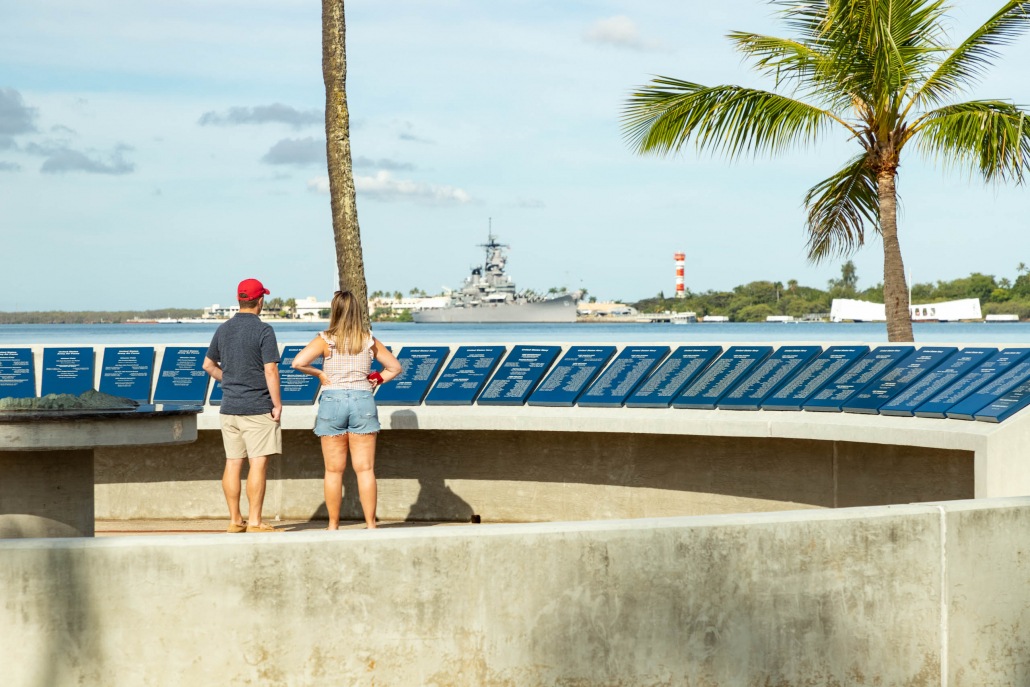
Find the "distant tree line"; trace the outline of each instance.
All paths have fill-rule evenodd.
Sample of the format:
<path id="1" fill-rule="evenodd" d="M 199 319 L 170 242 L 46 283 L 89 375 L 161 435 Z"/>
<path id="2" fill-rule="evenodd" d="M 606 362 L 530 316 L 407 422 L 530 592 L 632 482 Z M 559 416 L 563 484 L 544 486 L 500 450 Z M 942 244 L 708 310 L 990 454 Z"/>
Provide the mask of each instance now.
<path id="1" fill-rule="evenodd" d="M 11 312 L 0 312 L 0 324 L 119 324 L 132 319 L 148 320 L 169 318 L 176 319 L 201 317 L 203 309 L 166 308 L 168 309 L 137 311 L 45 311 Z"/>
<path id="2" fill-rule="evenodd" d="M 825 289 L 802 286 L 795 279 L 785 282 L 757 281 L 735 287 L 730 291 L 687 292 L 685 299 L 667 298 L 664 293 L 633 303 L 636 310 L 646 313 L 694 311 L 699 316 L 720 315 L 729 317 L 731 321 L 742 322 L 765 321 L 768 316 L 783 315 L 799 318 L 809 315 L 824 315 L 829 313 L 833 299 L 844 298 L 883 303 L 883 283 L 864 289 L 858 289 L 858 278 L 854 264 L 849 260 L 841 267 L 841 278 L 829 280 Z M 911 303 L 926 304 L 977 297 L 984 314 L 1017 314 L 1022 319 L 1030 319 L 1030 268 L 1020 262 L 1015 281 L 977 273 L 956 280 L 913 284 Z"/>

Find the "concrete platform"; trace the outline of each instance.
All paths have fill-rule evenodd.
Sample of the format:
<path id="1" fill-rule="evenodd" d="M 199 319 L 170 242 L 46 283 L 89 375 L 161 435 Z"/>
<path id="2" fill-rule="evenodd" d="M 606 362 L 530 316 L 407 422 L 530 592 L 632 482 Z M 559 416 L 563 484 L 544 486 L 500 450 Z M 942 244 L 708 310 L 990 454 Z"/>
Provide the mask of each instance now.
<path id="1" fill-rule="evenodd" d="M 96 520 L 95 537 L 106 537 L 158 535 L 226 534 L 228 519 L 150 519 L 146 520 Z M 280 521 L 265 521 L 282 533 L 321 531 L 327 527 L 327 520 L 284 520 Z M 471 525 L 471 523 L 435 522 L 414 522 L 380 521 L 378 527 L 382 529 L 411 528 L 424 528 L 442 526 L 454 526 Z M 366 529 L 363 521 L 347 521 L 340 524 L 340 530 L 362 530 Z"/>

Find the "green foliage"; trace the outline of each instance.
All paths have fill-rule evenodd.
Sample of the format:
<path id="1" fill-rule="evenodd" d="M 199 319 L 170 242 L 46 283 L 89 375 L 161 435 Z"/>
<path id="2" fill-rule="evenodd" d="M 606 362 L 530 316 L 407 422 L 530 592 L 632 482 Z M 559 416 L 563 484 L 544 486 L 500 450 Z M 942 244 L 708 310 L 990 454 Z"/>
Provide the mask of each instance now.
<path id="1" fill-rule="evenodd" d="M 800 319 L 808 315 L 829 314 L 833 298 L 850 298 L 883 304 L 883 283 L 857 291 L 858 277 L 854 266 L 849 260 L 842 268 L 842 279 L 829 281 L 827 290 L 802 286 L 795 280 L 789 280 L 786 290 L 779 282 L 757 281 L 735 287 L 730 291 L 710 291 L 703 293 L 688 293 L 685 299 L 666 299 L 661 295 L 634 303 L 636 309 L 644 313 L 693 311 L 700 317 L 708 315 L 726 315 L 734 322 L 763 321 L 770 315 L 787 315 Z M 912 285 L 912 302 L 922 304 L 971 298 L 980 299 L 983 313 L 1017 313 L 1022 319 L 1030 316 L 1030 271 L 1019 274 L 1011 289 L 1000 286 L 1008 280 L 978 273 L 954 280 Z"/>
<path id="2" fill-rule="evenodd" d="M 683 152 L 687 146 L 733 159 L 786 152 L 810 146 L 831 131 L 856 145 L 851 157 L 830 177 L 815 184 L 806 194 L 808 258 L 817 262 L 836 255 L 848 255 L 862 246 L 869 231 L 885 235 L 884 279 L 893 304 L 907 296 L 901 255 L 893 241 L 897 231 L 894 181 L 908 143 L 931 159 L 964 169 L 987 180 L 1023 182 L 1030 167 L 1030 112 L 1006 100 L 954 101 L 984 77 L 999 51 L 1030 30 L 1030 0 L 1007 0 L 993 16 L 957 46 L 948 45 L 948 15 L 953 9 L 945 0 L 848 0 L 844 1 L 772 0 L 791 35 L 788 39 L 735 30 L 727 38 L 755 70 L 772 81 L 773 91 L 732 85 L 707 85 L 661 75 L 632 92 L 622 110 L 622 129 L 627 142 L 637 153 L 667 156 Z M 911 326 L 904 308 L 887 308 L 889 340 L 911 340 Z M 846 275 L 829 289 L 836 298 L 856 297 L 856 281 Z M 979 281 L 955 287 L 987 300 L 995 289 Z M 739 311 L 754 294 L 740 294 L 729 306 Z"/>
<path id="3" fill-rule="evenodd" d="M 139 311 L 44 311 L 22 312 L 0 312 L 0 324 L 118 324 L 135 319 L 143 320 L 199 318 L 203 313 L 202 309 L 167 308 L 166 309 Z"/>
<path id="4" fill-rule="evenodd" d="M 394 310 L 389 307 L 378 307 L 371 313 L 370 320 L 374 322 L 412 322 L 413 320 L 410 311 L 406 309 L 402 310 Z"/>
<path id="5" fill-rule="evenodd" d="M 736 313 L 735 320 L 745 322 L 764 322 L 768 316 L 780 314 L 771 306 L 766 304 L 757 304 L 743 307 Z"/>

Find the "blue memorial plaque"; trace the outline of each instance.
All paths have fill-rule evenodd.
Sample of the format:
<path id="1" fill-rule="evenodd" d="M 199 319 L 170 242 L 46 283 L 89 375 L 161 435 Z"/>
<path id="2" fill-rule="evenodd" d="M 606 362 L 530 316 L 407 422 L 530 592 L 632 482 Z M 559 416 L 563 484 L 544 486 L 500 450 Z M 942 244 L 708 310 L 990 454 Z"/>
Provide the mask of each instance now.
<path id="1" fill-rule="evenodd" d="M 540 406 L 572 406 L 580 395 L 597 376 L 616 351 L 615 346 L 574 346 L 569 349 L 535 391 L 529 397 L 528 404 Z"/>
<path id="2" fill-rule="evenodd" d="M 137 347 L 115 348 L 107 347 L 104 352 L 99 388 L 99 392 L 134 400 L 144 405 L 149 403 L 154 369 L 155 352 L 153 347 Z"/>
<path id="3" fill-rule="evenodd" d="M 879 408 L 920 378 L 946 361 L 949 357 L 958 352 L 957 347 L 922 347 L 907 356 L 891 369 L 850 397 L 843 405 L 844 412 L 876 414 Z"/>
<path id="4" fill-rule="evenodd" d="M 997 423 L 1003 421 L 1020 410 L 1030 405 L 1030 380 L 1027 380 L 1009 390 L 998 399 L 974 414 L 974 420 Z"/>
<path id="5" fill-rule="evenodd" d="M 629 396 L 668 354 L 671 349 L 667 346 L 627 346 L 577 400 L 577 405 L 587 407 L 620 407 Z"/>
<path id="6" fill-rule="evenodd" d="M 460 346 L 425 399 L 426 405 L 471 405 L 485 385 L 506 350 L 504 346 Z"/>
<path id="7" fill-rule="evenodd" d="M 801 411 L 803 404 L 832 379 L 838 376 L 869 352 L 869 346 L 834 346 L 829 348 L 771 393 L 761 404 L 761 410 L 780 411 Z"/>
<path id="8" fill-rule="evenodd" d="M 554 362 L 561 350 L 560 346 L 546 346 L 516 345 L 477 399 L 478 405 L 523 405 L 530 394 L 534 391 L 546 372 Z"/>
<path id="9" fill-rule="evenodd" d="M 208 400 L 208 404 L 213 405 L 220 405 L 223 398 L 223 391 L 221 381 L 215 380 L 212 386 Z"/>
<path id="10" fill-rule="evenodd" d="M 681 346 L 676 349 L 651 376 L 647 378 L 625 402 L 625 407 L 648 407 L 667 408 L 686 386 L 696 379 L 724 350 L 719 346 Z"/>
<path id="11" fill-rule="evenodd" d="M 840 412 L 843 406 L 853 395 L 891 369 L 902 359 L 915 350 L 914 346 L 883 346 L 869 352 L 821 388 L 801 406 L 805 411 L 819 411 Z"/>
<path id="12" fill-rule="evenodd" d="M 1030 360 L 1023 360 L 1006 367 L 1005 371 L 995 376 L 988 382 L 948 409 L 945 413 L 946 417 L 952 419 L 973 420 L 977 412 L 998 401 L 1002 396 L 1021 384 L 1030 379 Z"/>
<path id="13" fill-rule="evenodd" d="M 718 408 L 732 410 L 758 410 L 765 399 L 814 358 L 823 351 L 820 346 L 781 346 L 729 392 L 718 401 Z"/>
<path id="14" fill-rule="evenodd" d="M 375 398 L 378 405 L 419 405 L 425 397 L 431 384 L 436 378 L 445 359 L 450 351 L 449 347 L 430 346 L 432 347 L 403 347 L 397 357 L 403 371 L 396 377 L 378 388 Z"/>
<path id="15" fill-rule="evenodd" d="M 283 348 L 279 366 L 280 392 L 283 405 L 312 405 L 318 393 L 320 386 L 318 378 L 299 371 L 292 368 L 293 361 L 297 355 L 306 346 L 300 345 L 288 345 Z M 320 370 L 322 369 L 323 359 L 320 355 L 310 365 Z"/>
<path id="16" fill-rule="evenodd" d="M 77 347 L 73 348 L 45 348 L 43 352 L 43 364 L 41 384 L 41 395 L 58 394 L 79 395 L 94 388 L 94 369 L 95 353 L 93 347 Z"/>
<path id="17" fill-rule="evenodd" d="M 994 348 L 966 348 L 955 353 L 937 367 L 896 395 L 887 403 L 879 408 L 879 413 L 883 415 L 912 416 L 917 408 L 938 393 L 947 388 L 963 375 L 976 366 L 981 364 L 999 351 Z"/>
<path id="18" fill-rule="evenodd" d="M 1030 359 L 1030 349 L 1020 348 L 1005 348 L 982 363 L 975 366 L 957 379 L 950 385 L 916 408 L 915 415 L 920 417 L 945 418 L 947 410 L 1013 367 Z M 985 406 L 995 399 L 990 398 L 979 407 Z M 972 412 L 980 409 L 976 408 Z"/>
<path id="19" fill-rule="evenodd" d="M 209 377 L 202 367 L 208 347 L 165 347 L 153 400 L 154 404 L 171 403 L 180 403 L 203 404 L 207 390 Z"/>
<path id="20" fill-rule="evenodd" d="M 680 408 L 714 409 L 721 398 L 726 394 L 742 379 L 770 355 L 774 349 L 770 346 L 732 346 L 674 400 L 673 407 Z"/>
<path id="21" fill-rule="evenodd" d="M 0 398 L 30 398 L 35 397 L 36 391 L 33 356 L 31 349 L 16 349 L 2 348 L 0 352 Z"/>

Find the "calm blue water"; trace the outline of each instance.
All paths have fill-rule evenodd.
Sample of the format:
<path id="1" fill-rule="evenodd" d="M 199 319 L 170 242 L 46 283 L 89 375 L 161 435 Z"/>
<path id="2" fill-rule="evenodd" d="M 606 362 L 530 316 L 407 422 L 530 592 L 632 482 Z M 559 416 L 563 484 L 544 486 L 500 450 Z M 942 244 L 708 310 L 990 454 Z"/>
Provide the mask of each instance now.
<path id="1" fill-rule="evenodd" d="M 627 323 L 525 324 L 445 324 L 381 323 L 374 326 L 375 335 L 386 344 L 544 343 L 549 342 L 587 343 L 670 343 L 737 342 L 745 343 L 798 341 L 817 342 L 886 342 L 886 329 L 882 323 L 699 323 L 686 325 Z M 177 324 L 27 325 L 0 325 L 0 345 L 51 344 L 108 345 L 155 344 L 208 344 L 218 323 L 184 323 Z M 918 323 L 914 326 L 917 343 L 1019 344 L 1030 345 L 1030 323 Z M 309 342 L 325 324 L 284 322 L 273 324 L 280 344 L 297 344 Z"/>

